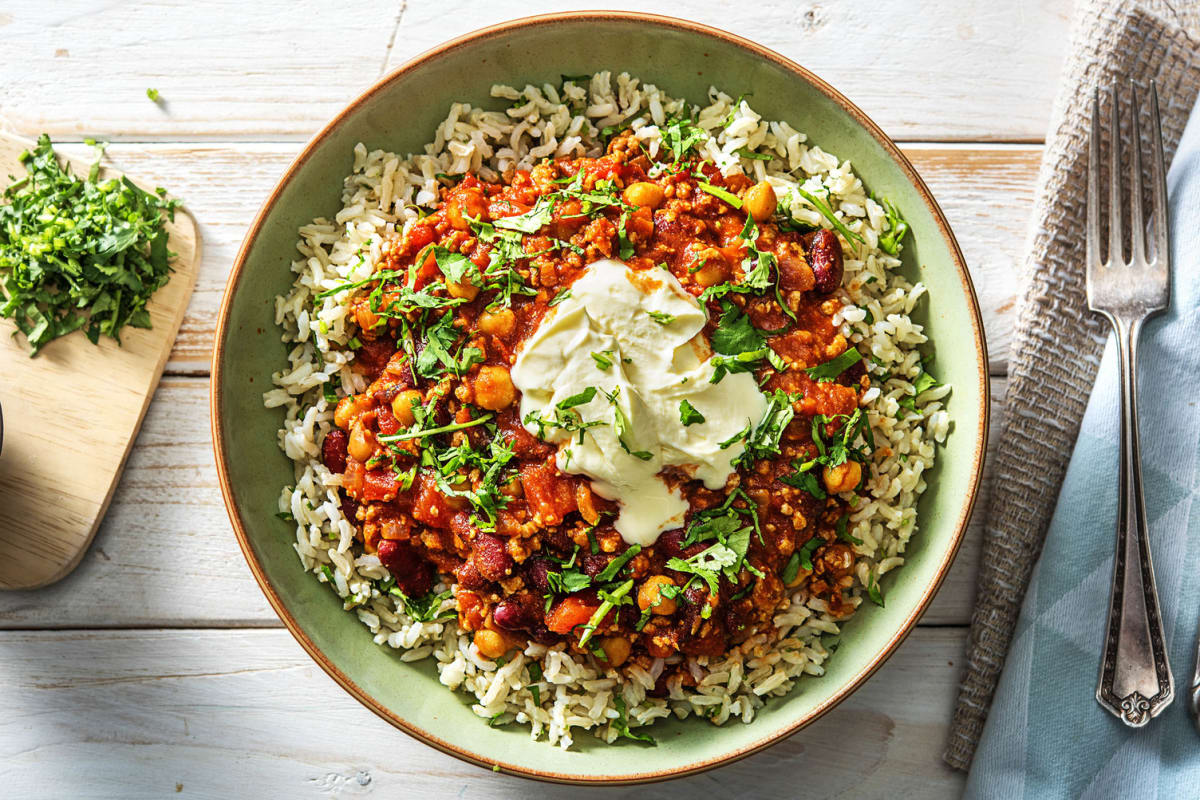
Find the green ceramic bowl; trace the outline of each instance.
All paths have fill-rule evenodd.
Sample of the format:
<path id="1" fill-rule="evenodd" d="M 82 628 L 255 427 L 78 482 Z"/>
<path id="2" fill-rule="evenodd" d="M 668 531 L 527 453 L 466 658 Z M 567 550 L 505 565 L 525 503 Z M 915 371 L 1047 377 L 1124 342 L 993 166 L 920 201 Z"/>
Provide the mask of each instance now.
<path id="1" fill-rule="evenodd" d="M 812 722 L 852 692 L 876 670 L 911 630 L 943 580 L 961 541 L 977 493 L 988 425 L 987 358 L 978 306 L 961 253 L 938 206 L 915 171 L 887 136 L 855 106 L 819 78 L 775 53 L 735 36 L 690 22 L 646 15 L 599 12 L 543 16 L 515 21 L 465 36 L 420 56 L 371 87 L 315 136 L 271 193 L 250 228 L 233 269 L 220 313 L 212 369 L 212 422 L 217 469 L 231 521 L 251 569 L 281 619 L 322 668 L 371 710 L 434 747 L 484 766 L 548 780 L 584 782 L 636 782 L 690 774 L 756 752 Z M 420 151 L 453 100 L 491 106 L 490 85 L 537 83 L 602 69 L 630 72 L 676 96 L 702 100 L 711 84 L 734 96 L 753 93 L 755 109 L 767 119 L 784 119 L 825 149 L 851 161 L 869 189 L 892 199 L 904 212 L 912 231 L 904 250 L 905 271 L 929 285 L 931 299 L 917 315 L 935 345 L 939 377 L 955 387 L 948 406 L 954 423 L 919 509 L 920 531 L 909 546 L 907 563 L 885 580 L 886 609 L 869 604 L 846 625 L 840 646 L 824 677 L 805 680 L 787 697 L 770 700 L 750 726 L 732 722 L 721 728 L 696 720 L 661 722 L 654 727 L 657 748 L 633 743 L 607 746 L 582 733 L 572 753 L 532 741 L 522 728 L 491 729 L 474 716 L 464 695 L 452 693 L 438 683 L 433 664 L 404 664 L 392 650 L 374 645 L 368 632 L 325 587 L 303 572 L 292 548 L 290 527 L 273 515 L 280 487 L 292 481 L 292 466 L 275 445 L 281 412 L 263 409 L 260 398 L 283 354 L 273 319 L 273 298 L 289 288 L 297 227 L 317 216 L 333 216 L 356 142 L 398 152 Z"/>

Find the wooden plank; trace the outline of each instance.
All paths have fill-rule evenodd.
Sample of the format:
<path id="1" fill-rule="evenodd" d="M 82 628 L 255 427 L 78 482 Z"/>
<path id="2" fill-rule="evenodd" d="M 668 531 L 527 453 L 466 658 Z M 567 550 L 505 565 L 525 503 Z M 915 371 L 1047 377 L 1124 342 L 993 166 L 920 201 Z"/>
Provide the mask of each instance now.
<path id="1" fill-rule="evenodd" d="M 0 18 L 0 34 L 5 46 L 5 80 L 0 89 L 0 108 L 9 127 L 30 133 L 47 132 L 56 138 L 156 139 L 179 140 L 220 137 L 265 140 L 306 139 L 379 76 L 402 2 L 352 0 L 336 3 L 302 0 L 284 5 L 223 0 L 205 3 L 136 1 L 124 3 L 101 3 L 78 0 L 50 3 L 23 0 L 8 4 Z M 160 103 L 151 102 L 145 91 L 152 87 L 160 90 Z"/>
<path id="2" fill-rule="evenodd" d="M 215 479 L 208 426 L 207 380 L 195 378 L 165 379 L 146 419 L 106 519 L 94 543 L 76 572 L 60 583 L 35 592 L 0 592 L 0 628 L 67 628 L 185 626 L 274 626 L 279 624 L 250 575 L 232 534 Z M 948 579 L 922 622 L 933 625 L 965 625 L 970 619 L 980 544 L 983 499 L 978 512 Z M 994 452 L 1003 413 L 1004 380 L 993 379 L 993 440 L 988 448 Z"/>
<path id="3" fill-rule="evenodd" d="M 320 2 L 301 0 L 286 7 L 226 0 L 204 3 L 143 1 L 107 4 L 79 0 L 51 3 L 22 0 L 7 3 L 0 25 L 7 60 L 0 109 L 14 130 L 78 139 L 90 135 L 133 141 L 238 138 L 250 140 L 306 139 L 385 71 L 444 41 L 491 23 L 536 13 L 594 7 L 592 0 L 557 2 L 438 0 Z M 745 14 L 736 6 L 704 0 L 682 0 L 658 10 L 730 30 L 790 56 L 833 83 L 898 139 L 1042 140 L 1067 38 L 1069 0 L 1025 4 L 951 0 L 804 4 L 766 0 Z M 608 7 L 645 10 L 645 2 L 619 0 Z M 158 88 L 164 101 L 158 106 L 145 96 L 147 87 Z M 503 77 L 480 73 L 484 86 Z"/>
<path id="4" fill-rule="evenodd" d="M 245 231 L 270 191 L 300 148 L 294 144 L 113 144 L 108 154 L 115 165 L 166 187 L 184 200 L 200 224 L 206 246 L 196 288 L 167 368 L 170 374 L 207 374 L 216 316 L 229 272 Z M 941 204 L 964 251 L 984 313 L 993 374 L 1004 374 L 1017 287 L 1016 272 L 1021 260 L 1032 199 L 1032 190 L 1041 154 L 1041 146 L 947 145 L 914 144 L 903 147 Z M 63 151 L 83 156 L 88 148 L 67 145 Z"/>
<path id="5" fill-rule="evenodd" d="M 179 212 L 164 226 L 170 250 L 176 253 L 169 282 L 145 305 L 151 327 L 119 330 L 120 342 L 104 335 L 93 345 L 81 330 L 49 342 L 31 359 L 27 341 L 10 319 L 0 323 L 0 397 L 6 410 L 4 455 L 0 467 L 0 589 L 32 589 L 60 579 L 77 564 L 99 526 L 168 357 L 196 278 L 201 247 L 192 217 Z M 25 174 L 19 159 L 34 143 L 6 134 L 0 134 L 0 169 L 11 174 Z M 69 402 L 80 395 L 81 375 L 99 378 L 86 383 L 86 403 Z M 100 180 L 120 180 L 123 175 L 109 169 L 100 174 Z M 87 163 L 70 165 L 76 174 L 87 175 Z"/>
<path id="6" fill-rule="evenodd" d="M 1043 141 L 1068 36 L 1070 1 L 1060 0 L 1036 4 L 992 3 L 981 0 L 899 0 L 883 3 L 865 1 L 813 4 L 771 0 L 746 7 L 702 0 L 681 0 L 655 9 L 635 0 L 603 3 L 603 8 L 657 12 L 704 23 L 742 36 L 787 56 L 824 78 L 869 114 L 891 136 L 900 140 Z M 390 69 L 449 38 L 483 26 L 534 13 L 596 8 L 589 0 L 533 4 L 525 0 L 494 0 L 483 5 L 465 0 L 407 0 L 396 40 L 387 58 Z"/>
<path id="7" fill-rule="evenodd" d="M 919 629 L 875 676 L 829 715 L 782 743 L 733 765 L 681 781 L 618 789 L 555 787 L 495 774 L 444 755 L 395 730 L 366 710 L 322 673 L 285 631 L 112 631 L 12 632 L 0 634 L 0 706 L 0 758 L 6 791 L 12 796 L 42 796 L 49 784 L 61 796 L 143 798 L 222 798 L 244 796 L 249 786 L 270 788 L 269 795 L 293 798 L 317 797 L 508 798 L 670 798 L 692 793 L 708 795 L 741 794 L 751 785 L 756 796 L 792 797 L 801 780 L 805 798 L 911 796 L 924 798 L 959 797 L 964 777 L 941 763 L 940 754 L 957 687 L 958 665 L 966 635 L 963 629 Z"/>

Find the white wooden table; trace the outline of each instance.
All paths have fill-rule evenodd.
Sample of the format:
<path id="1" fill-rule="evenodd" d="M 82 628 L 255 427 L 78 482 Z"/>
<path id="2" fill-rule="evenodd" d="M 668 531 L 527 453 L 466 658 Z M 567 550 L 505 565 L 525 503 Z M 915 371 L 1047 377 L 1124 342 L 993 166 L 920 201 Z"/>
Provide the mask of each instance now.
<path id="1" fill-rule="evenodd" d="M 495 21 L 582 3 L 440 0 L 256 2 L 15 0 L 0 7 L 0 124 L 21 135 L 50 134 L 68 152 L 85 152 L 84 137 L 111 140 L 110 157 L 119 168 L 165 185 L 186 201 L 203 230 L 204 258 L 197 287 L 170 362 L 101 531 L 77 572 L 59 584 L 37 592 L 0 594 L 0 795 L 70 797 L 457 797 L 598 796 L 602 790 L 559 789 L 492 774 L 436 752 L 393 729 L 351 699 L 318 669 L 278 623 L 242 560 L 222 506 L 210 450 L 207 373 L 215 316 L 232 259 L 253 213 L 303 142 L 347 101 L 395 66 L 442 40 Z M 1001 4 L 984 0 L 822 0 L 818 2 L 677 0 L 643 5 L 728 29 L 775 48 L 831 81 L 899 140 L 941 202 L 962 244 L 985 312 L 997 422 L 1004 412 L 1003 395 L 1017 274 L 1040 152 L 1067 35 L 1068 0 Z M 802 775 L 810 797 L 958 796 L 963 780 L 939 761 L 966 638 L 980 544 L 976 523 L 942 592 L 913 635 L 867 685 L 824 719 L 761 755 L 686 781 L 606 792 L 610 796 L 669 797 L 699 790 L 792 797 Z M 162 106 L 146 99 L 147 87 L 160 89 Z"/>

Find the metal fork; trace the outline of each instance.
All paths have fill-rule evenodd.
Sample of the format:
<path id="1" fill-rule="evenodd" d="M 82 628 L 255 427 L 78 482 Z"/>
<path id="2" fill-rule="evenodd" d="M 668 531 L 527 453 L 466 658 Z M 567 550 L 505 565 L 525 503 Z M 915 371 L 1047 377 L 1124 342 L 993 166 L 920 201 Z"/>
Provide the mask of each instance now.
<path id="1" fill-rule="evenodd" d="M 1145 319 L 1169 306 L 1169 265 L 1165 171 L 1156 87 L 1151 83 L 1152 185 L 1153 210 L 1151 235 L 1152 253 L 1147 255 L 1142 208 L 1143 184 L 1137 88 L 1131 85 L 1131 139 L 1133 146 L 1130 175 L 1130 261 L 1123 257 L 1121 166 L 1119 131 L 1119 97 L 1115 86 L 1110 89 L 1109 188 L 1109 229 L 1107 261 L 1101 261 L 1100 212 L 1100 135 L 1099 90 L 1094 94 L 1088 172 L 1086 277 L 1089 308 L 1108 318 L 1116 333 L 1121 377 L 1121 434 L 1117 538 L 1110 605 L 1096 700 L 1130 727 L 1141 727 L 1171 704 L 1174 694 L 1153 570 L 1143 495 L 1137 408 L 1137 361 L 1139 334 Z"/>

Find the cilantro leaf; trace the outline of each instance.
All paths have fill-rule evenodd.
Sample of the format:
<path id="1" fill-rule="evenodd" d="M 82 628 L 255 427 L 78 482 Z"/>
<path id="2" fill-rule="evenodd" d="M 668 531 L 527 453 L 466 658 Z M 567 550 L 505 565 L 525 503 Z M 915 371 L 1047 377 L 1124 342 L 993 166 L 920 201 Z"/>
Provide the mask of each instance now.
<path id="1" fill-rule="evenodd" d="M 612 368 L 614 352 L 610 351 L 602 351 L 598 352 L 592 352 L 591 356 L 597 365 L 598 369 L 603 371 L 607 371 Z"/>
<path id="2" fill-rule="evenodd" d="M 684 399 L 680 403 L 679 407 L 681 424 L 686 427 L 690 425 L 702 423 L 706 421 L 702 413 L 697 410 L 688 400 Z"/>
<path id="3" fill-rule="evenodd" d="M 520 215 L 508 217 L 504 217 L 494 220 L 492 224 L 496 227 L 529 234 L 534 233 L 551 221 L 554 203 L 552 198 L 540 197 L 532 209 Z"/>
<path id="4" fill-rule="evenodd" d="M 879 238 L 878 243 L 880 248 L 890 255 L 898 255 L 902 241 L 909 230 L 909 225 L 901 216 L 896 207 L 885 198 L 878 201 L 885 211 L 888 224 L 888 228 Z"/>
<path id="5" fill-rule="evenodd" d="M 642 551 L 642 547 L 637 544 L 633 544 L 626 551 L 615 558 L 595 577 L 596 583 L 605 583 L 614 580 L 624 566 L 635 556 Z"/>
<path id="6" fill-rule="evenodd" d="M 735 195 L 725 189 L 703 181 L 697 181 L 697 187 L 703 191 L 725 202 L 736 209 L 742 208 L 742 201 Z"/>
<path id="7" fill-rule="evenodd" d="M 847 369 L 863 359 L 856 347 L 849 347 L 841 354 L 828 362 L 803 370 L 809 377 L 819 382 L 832 382 Z"/>
<path id="8" fill-rule="evenodd" d="M 779 480 L 783 483 L 806 492 L 818 500 L 826 499 L 827 495 L 815 473 L 810 469 L 804 469 L 795 462 L 791 465 L 797 470 L 790 475 L 781 476 Z"/>
<path id="9" fill-rule="evenodd" d="M 586 404 L 592 400 L 597 393 L 596 387 L 590 386 L 584 389 L 580 392 L 565 399 L 556 404 L 558 409 L 565 410 Z"/>
<path id="10" fill-rule="evenodd" d="M 662 130 L 661 137 L 662 141 L 673 154 L 675 162 L 680 162 L 699 144 L 709 138 L 707 133 L 687 118 L 678 118 L 673 120 Z"/>
<path id="11" fill-rule="evenodd" d="M 883 596 L 879 586 L 877 583 L 873 574 L 869 574 L 868 579 L 867 591 L 870 599 L 877 605 L 881 607 L 885 605 Z"/>
<path id="12" fill-rule="evenodd" d="M 751 322 L 749 316 L 731 302 L 722 299 L 721 304 L 722 311 L 711 339 L 712 350 L 725 355 L 735 355 L 764 348 L 765 336 Z"/>
<path id="13" fill-rule="evenodd" d="M 614 698 L 614 706 L 617 712 L 617 718 L 610 721 L 610 725 L 617 731 L 618 736 L 648 743 L 656 746 L 656 741 L 650 734 L 634 732 L 630 729 L 627 714 L 625 701 L 621 693 L 617 692 Z"/>
<path id="14" fill-rule="evenodd" d="M 659 325 L 665 326 L 671 324 L 676 318 L 674 315 L 657 310 L 651 310 L 646 313 Z"/>
<path id="15" fill-rule="evenodd" d="M 860 243 L 865 243 L 860 235 L 849 230 L 826 203 L 814 195 L 801 188 L 797 187 L 795 191 L 808 202 L 831 223 L 834 228 L 848 241 L 856 241 Z"/>

